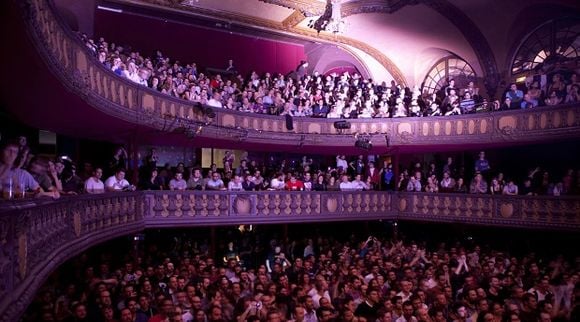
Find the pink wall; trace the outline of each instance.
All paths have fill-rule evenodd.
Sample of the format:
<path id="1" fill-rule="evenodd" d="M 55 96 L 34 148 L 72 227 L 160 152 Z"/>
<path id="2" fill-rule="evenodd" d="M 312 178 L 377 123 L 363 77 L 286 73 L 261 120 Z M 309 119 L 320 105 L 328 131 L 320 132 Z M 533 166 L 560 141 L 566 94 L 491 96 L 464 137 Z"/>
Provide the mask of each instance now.
<path id="1" fill-rule="evenodd" d="M 342 66 L 339 66 L 331 68 L 330 69 L 323 72 L 325 75 L 329 75 L 333 73 L 342 74 L 345 72 L 347 72 L 351 75 L 355 74 L 353 73 L 361 74 L 359 70 L 355 67 L 351 65 L 346 65 Z"/>
<path id="2" fill-rule="evenodd" d="M 156 49 L 161 49 L 164 55 L 185 62 L 196 62 L 199 68 L 209 67 L 216 68 L 226 68 L 228 59 L 234 59 L 234 63 L 238 71 L 245 74 L 253 70 L 260 72 L 280 72 L 284 74 L 294 70 L 301 60 L 305 59 L 304 49 L 303 45 L 278 42 L 233 34 L 219 31 L 200 28 L 187 25 L 134 15 L 97 10 L 95 14 L 95 37 L 104 37 L 110 42 L 131 45 L 145 56 L 152 56 Z"/>

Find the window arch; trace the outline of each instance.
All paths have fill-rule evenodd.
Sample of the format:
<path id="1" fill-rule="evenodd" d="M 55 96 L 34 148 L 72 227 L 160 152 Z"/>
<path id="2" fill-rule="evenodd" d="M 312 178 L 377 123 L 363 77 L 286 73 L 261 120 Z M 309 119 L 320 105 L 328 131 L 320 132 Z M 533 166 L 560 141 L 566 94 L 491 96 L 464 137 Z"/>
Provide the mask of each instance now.
<path id="1" fill-rule="evenodd" d="M 548 71 L 559 66 L 576 65 L 580 59 L 580 20 L 577 18 L 564 18 L 550 21 L 542 25 L 529 34 L 521 44 L 518 49 L 512 61 L 511 70 L 512 75 L 516 75 L 541 70 Z"/>
<path id="2" fill-rule="evenodd" d="M 439 92 L 442 88 L 446 86 L 449 79 L 454 79 L 457 87 L 459 88 L 466 87 L 469 81 L 476 81 L 476 74 L 472 67 L 464 60 L 455 55 L 451 55 L 441 59 L 433 65 L 424 80 L 422 92 L 426 92 L 430 94 Z"/>

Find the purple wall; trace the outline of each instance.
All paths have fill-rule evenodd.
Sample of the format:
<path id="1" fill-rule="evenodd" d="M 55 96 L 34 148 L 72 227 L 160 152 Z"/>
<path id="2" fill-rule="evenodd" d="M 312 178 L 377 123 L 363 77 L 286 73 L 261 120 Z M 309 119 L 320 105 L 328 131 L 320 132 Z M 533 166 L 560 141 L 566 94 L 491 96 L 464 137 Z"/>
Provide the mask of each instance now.
<path id="1" fill-rule="evenodd" d="M 239 72 L 244 74 L 254 70 L 260 73 L 267 72 L 280 72 L 285 74 L 294 70 L 301 60 L 305 59 L 304 49 L 303 45 L 278 42 L 233 34 L 175 23 L 141 16 L 97 10 L 95 14 L 95 38 L 104 37 L 108 42 L 131 45 L 145 56 L 151 56 L 156 49 L 161 49 L 165 55 L 173 59 L 178 59 L 184 63 L 196 62 L 199 68 L 211 67 L 216 68 L 226 68 L 228 59 L 234 59 L 234 63 Z"/>

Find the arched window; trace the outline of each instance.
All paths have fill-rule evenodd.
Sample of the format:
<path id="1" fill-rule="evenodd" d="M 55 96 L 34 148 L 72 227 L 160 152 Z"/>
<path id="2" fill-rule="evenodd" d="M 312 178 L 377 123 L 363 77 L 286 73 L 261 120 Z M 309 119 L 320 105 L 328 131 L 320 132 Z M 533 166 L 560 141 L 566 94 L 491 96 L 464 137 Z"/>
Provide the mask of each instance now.
<path id="1" fill-rule="evenodd" d="M 558 68 L 565 67 L 570 64 L 572 69 L 577 64 L 580 58 L 580 20 L 576 18 L 563 18 L 550 21 L 542 25 L 527 36 L 518 49 L 513 59 L 511 69 L 512 75 L 516 75 L 528 72 L 537 71 L 546 72 Z"/>
<path id="2" fill-rule="evenodd" d="M 435 63 L 428 73 L 423 83 L 422 93 L 426 91 L 431 94 L 436 93 L 445 86 L 446 86 L 449 79 L 455 79 L 456 87 L 461 88 L 466 87 L 469 81 L 476 81 L 476 75 L 472 67 L 464 60 L 454 55 L 443 58 Z"/>

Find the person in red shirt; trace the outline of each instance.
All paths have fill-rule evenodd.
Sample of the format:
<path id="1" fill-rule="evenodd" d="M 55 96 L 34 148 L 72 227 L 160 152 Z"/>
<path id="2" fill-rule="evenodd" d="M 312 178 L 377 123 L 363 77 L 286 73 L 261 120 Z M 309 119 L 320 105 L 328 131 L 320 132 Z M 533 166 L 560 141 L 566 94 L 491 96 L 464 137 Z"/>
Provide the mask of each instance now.
<path id="1" fill-rule="evenodd" d="M 288 190 L 297 191 L 304 190 L 304 186 L 303 182 L 297 179 L 295 174 L 293 174 L 289 177 L 291 178 L 286 182 L 285 189 Z"/>

